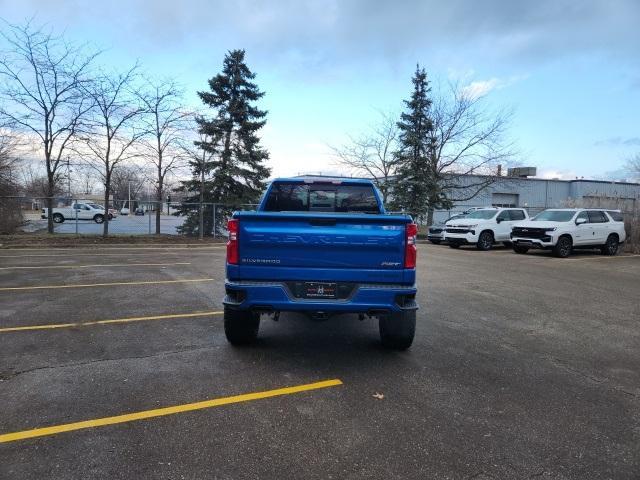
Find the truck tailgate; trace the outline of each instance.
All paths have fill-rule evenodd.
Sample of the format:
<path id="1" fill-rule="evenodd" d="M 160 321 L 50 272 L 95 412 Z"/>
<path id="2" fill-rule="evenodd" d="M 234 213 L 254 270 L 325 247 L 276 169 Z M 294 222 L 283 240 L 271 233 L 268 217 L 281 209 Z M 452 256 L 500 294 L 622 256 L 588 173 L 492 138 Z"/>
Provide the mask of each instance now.
<path id="1" fill-rule="evenodd" d="M 344 269 L 350 278 L 364 280 L 372 277 L 372 271 L 394 272 L 398 275 L 383 275 L 379 277 L 402 282 L 404 267 L 405 241 L 405 229 L 411 218 L 400 215 L 341 214 L 329 213 L 301 214 L 297 213 L 241 212 L 233 216 L 239 220 L 238 240 L 239 244 L 239 276 L 243 278 L 264 278 L 260 270 L 268 270 L 271 279 L 295 276 L 296 270 L 305 269 L 314 277 L 313 271 L 321 272 L 325 269 Z M 325 279 L 327 271 L 320 275 Z"/>

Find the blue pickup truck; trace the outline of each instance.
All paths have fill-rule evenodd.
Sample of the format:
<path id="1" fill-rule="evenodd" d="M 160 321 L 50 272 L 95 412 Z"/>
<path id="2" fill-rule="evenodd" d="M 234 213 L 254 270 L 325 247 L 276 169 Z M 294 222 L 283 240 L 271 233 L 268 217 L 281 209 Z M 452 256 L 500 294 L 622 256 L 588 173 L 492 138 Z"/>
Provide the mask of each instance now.
<path id="1" fill-rule="evenodd" d="M 228 224 L 229 239 L 227 245 L 224 309 L 224 326 L 228 341 L 233 344 L 246 344 L 256 339 L 262 314 L 270 314 L 278 318 L 280 312 L 300 312 L 317 319 L 325 319 L 334 314 L 351 313 L 378 318 L 381 341 L 385 347 L 402 350 L 409 348 L 414 338 L 416 321 L 416 245 L 417 227 L 408 215 L 386 214 L 378 189 L 368 180 L 302 177 L 276 179 L 269 185 L 256 211 L 234 213 Z"/>

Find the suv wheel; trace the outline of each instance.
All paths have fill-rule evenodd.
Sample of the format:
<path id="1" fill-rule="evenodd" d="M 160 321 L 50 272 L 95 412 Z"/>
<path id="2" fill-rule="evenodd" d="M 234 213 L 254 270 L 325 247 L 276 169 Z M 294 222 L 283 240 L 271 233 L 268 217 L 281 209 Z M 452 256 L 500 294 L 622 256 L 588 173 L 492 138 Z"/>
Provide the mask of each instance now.
<path id="1" fill-rule="evenodd" d="M 104 216 L 101 214 L 96 214 L 93 218 L 93 219 L 95 223 L 100 224 L 104 222 Z"/>
<path id="2" fill-rule="evenodd" d="M 559 238 L 556 244 L 553 249 L 553 252 L 555 256 L 560 258 L 564 258 L 568 257 L 571 253 L 572 249 L 572 241 L 568 236 L 564 236 Z"/>
<path id="3" fill-rule="evenodd" d="M 64 221 L 64 217 L 63 215 L 59 213 L 55 213 L 52 218 L 54 223 L 63 223 Z"/>
<path id="4" fill-rule="evenodd" d="M 619 245 L 618 236 L 611 234 L 607 239 L 605 244 L 601 248 L 602 254 L 609 256 L 615 256 L 618 252 Z"/>
<path id="5" fill-rule="evenodd" d="M 234 345 L 242 345 L 251 343 L 256 340 L 259 331 L 260 317 L 258 313 L 253 312 L 246 310 L 237 310 L 229 309 L 225 307 L 224 312 L 224 328 L 226 337 L 229 342 Z"/>
<path id="6" fill-rule="evenodd" d="M 525 254 L 528 252 L 529 248 L 524 246 L 519 246 L 514 244 L 513 247 L 513 251 L 516 253 L 521 254 Z"/>
<path id="7" fill-rule="evenodd" d="M 477 244 L 478 250 L 486 251 L 491 249 L 495 240 L 491 231 L 485 231 L 480 234 Z"/>
<path id="8" fill-rule="evenodd" d="M 409 348 L 414 340 L 416 323 L 416 310 L 408 310 L 380 316 L 379 321 L 379 329 L 382 345 L 387 348 L 397 350 L 405 350 Z"/>

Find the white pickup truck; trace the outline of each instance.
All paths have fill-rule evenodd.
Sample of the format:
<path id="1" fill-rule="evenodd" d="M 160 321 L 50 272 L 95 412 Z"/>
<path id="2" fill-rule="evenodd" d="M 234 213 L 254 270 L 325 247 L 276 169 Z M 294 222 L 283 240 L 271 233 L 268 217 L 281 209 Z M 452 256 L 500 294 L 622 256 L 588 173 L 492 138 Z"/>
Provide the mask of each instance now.
<path id="1" fill-rule="evenodd" d="M 99 224 L 104 222 L 105 214 L 104 206 L 92 203 L 75 203 L 69 206 L 52 209 L 53 213 L 53 219 L 54 223 L 62 223 L 66 220 L 93 220 L 94 222 Z M 42 208 L 41 219 L 46 219 L 48 216 L 48 208 Z M 109 212 L 109 221 L 114 217 Z"/>

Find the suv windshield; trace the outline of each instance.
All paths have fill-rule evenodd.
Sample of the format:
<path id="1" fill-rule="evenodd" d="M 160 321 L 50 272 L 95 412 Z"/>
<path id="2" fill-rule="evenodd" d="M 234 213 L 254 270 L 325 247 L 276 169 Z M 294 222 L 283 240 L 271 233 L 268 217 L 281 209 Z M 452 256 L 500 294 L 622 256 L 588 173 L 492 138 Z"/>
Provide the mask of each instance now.
<path id="1" fill-rule="evenodd" d="M 499 210 L 476 210 L 465 215 L 464 219 L 490 219 L 497 215 L 498 211 Z"/>
<path id="2" fill-rule="evenodd" d="M 329 212 L 346 213 L 350 212 L 367 213 L 381 213 L 375 196 L 373 187 L 368 185 L 342 185 L 317 183 L 311 184 L 279 182 L 273 185 L 269 193 L 265 206 L 265 211 L 281 212 Z"/>
<path id="3" fill-rule="evenodd" d="M 540 221 L 563 222 L 568 222 L 572 219 L 576 212 L 575 210 L 571 210 L 567 211 L 563 210 L 545 210 L 532 219 L 532 221 Z"/>

